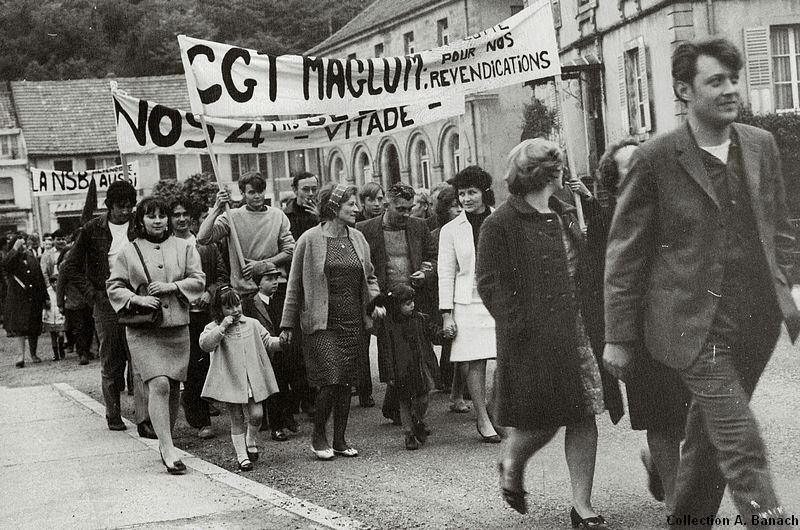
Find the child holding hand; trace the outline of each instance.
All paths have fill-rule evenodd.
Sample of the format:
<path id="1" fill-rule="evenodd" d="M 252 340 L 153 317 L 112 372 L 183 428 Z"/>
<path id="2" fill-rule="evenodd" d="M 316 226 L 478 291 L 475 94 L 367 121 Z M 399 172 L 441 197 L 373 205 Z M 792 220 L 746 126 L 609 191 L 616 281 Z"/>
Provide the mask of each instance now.
<path id="1" fill-rule="evenodd" d="M 432 342 L 441 343 L 441 332 L 428 316 L 415 310 L 415 291 L 411 286 L 399 285 L 387 294 L 385 303 L 387 311 L 383 323 L 386 329 L 387 344 L 384 368 L 388 377 L 389 384 L 393 386 L 399 398 L 400 414 L 405 433 L 405 449 L 416 450 L 426 441 L 429 431 L 424 421 L 428 406 L 430 392 L 434 389 L 437 377 L 438 365 L 432 346 Z"/>
<path id="2" fill-rule="evenodd" d="M 269 396 L 279 391 L 267 351 L 278 351 L 280 347 L 279 339 L 273 336 L 256 320 L 243 315 L 240 296 L 229 286 L 223 286 L 217 290 L 212 300 L 210 309 L 214 320 L 207 325 L 199 337 L 200 346 L 204 351 L 211 352 L 210 365 L 201 397 L 223 403 L 228 411 L 231 423 L 231 436 L 240 471 L 249 471 L 253 469 L 253 462 L 259 458 L 258 434 L 262 419 L 262 404 Z"/>

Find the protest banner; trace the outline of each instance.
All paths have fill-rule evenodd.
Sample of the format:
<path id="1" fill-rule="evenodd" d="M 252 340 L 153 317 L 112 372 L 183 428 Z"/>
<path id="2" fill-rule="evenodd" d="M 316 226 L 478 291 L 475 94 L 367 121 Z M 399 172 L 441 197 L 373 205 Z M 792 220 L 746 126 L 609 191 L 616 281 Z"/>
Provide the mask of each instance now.
<path id="1" fill-rule="evenodd" d="M 561 74 L 550 0 L 538 0 L 510 18 L 486 30 L 443 47 L 403 56 L 366 59 L 344 59 L 289 55 L 274 56 L 249 49 L 182 36 L 178 37 L 193 113 L 207 116 L 233 118 L 247 116 L 306 114 L 327 114 L 396 107 L 420 101 L 443 100 L 450 97 L 474 93 Z"/>
<path id="2" fill-rule="evenodd" d="M 122 166 L 78 172 L 31 168 L 31 187 L 33 196 L 42 196 L 66 193 L 87 191 L 92 181 L 94 181 L 98 192 L 103 192 L 107 190 L 111 183 L 117 180 L 125 180 Z M 139 189 L 138 180 L 139 163 L 135 161 L 128 164 L 128 172 L 129 178 L 134 187 Z"/>
<path id="3" fill-rule="evenodd" d="M 428 103 L 420 102 L 361 113 L 349 113 L 283 121 L 246 121 L 218 118 L 206 118 L 213 151 L 218 154 L 235 154 L 284 151 L 308 148 L 323 148 L 411 128 L 462 114 L 465 108 L 463 95 Z M 191 113 L 131 97 L 121 91 L 112 89 L 115 113 L 117 142 L 121 153 L 179 154 L 206 153 L 206 142 L 200 121 Z"/>

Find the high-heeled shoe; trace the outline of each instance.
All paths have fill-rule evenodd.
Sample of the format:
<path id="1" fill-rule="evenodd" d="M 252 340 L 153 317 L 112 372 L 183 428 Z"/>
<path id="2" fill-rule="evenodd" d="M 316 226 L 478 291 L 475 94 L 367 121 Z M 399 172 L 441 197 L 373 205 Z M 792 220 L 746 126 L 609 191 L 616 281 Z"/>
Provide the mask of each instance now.
<path id="1" fill-rule="evenodd" d="M 481 431 L 479 426 L 476 422 L 476 429 L 481 437 L 484 443 L 491 443 L 495 444 L 497 443 L 501 443 L 501 439 L 499 435 L 495 434 L 488 436 L 484 435 Z"/>
<path id="2" fill-rule="evenodd" d="M 178 474 L 183 474 L 186 470 L 186 466 L 181 460 L 177 460 L 173 463 L 173 467 L 168 466 L 164 459 L 163 454 L 160 449 L 160 454 L 162 463 L 165 467 L 169 474 L 177 475 Z"/>
<path id="3" fill-rule="evenodd" d="M 505 486 L 504 464 L 501 461 L 498 465 L 498 470 L 500 478 L 500 485 L 503 498 L 508 505 L 520 514 L 527 514 L 527 502 L 526 500 L 527 492 L 523 490 L 513 490 Z"/>
<path id="4" fill-rule="evenodd" d="M 572 507 L 570 512 L 570 516 L 572 527 L 576 528 L 598 530 L 611 530 L 605 523 L 606 523 L 605 519 L 600 515 L 586 518 L 581 518 L 576 509 Z"/>
<path id="5" fill-rule="evenodd" d="M 243 459 L 238 461 L 239 470 L 245 472 L 253 470 L 254 466 L 250 459 L 249 458 L 245 458 Z"/>

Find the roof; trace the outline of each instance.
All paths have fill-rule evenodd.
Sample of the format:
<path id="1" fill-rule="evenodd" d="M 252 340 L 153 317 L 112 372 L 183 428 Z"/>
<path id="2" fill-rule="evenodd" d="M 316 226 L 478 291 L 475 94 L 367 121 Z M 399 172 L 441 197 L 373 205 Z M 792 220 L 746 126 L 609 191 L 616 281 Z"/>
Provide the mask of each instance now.
<path id="1" fill-rule="evenodd" d="M 306 52 L 310 55 L 325 51 L 361 34 L 368 34 L 388 22 L 406 15 L 417 13 L 422 9 L 442 2 L 434 0 L 407 0 L 403 2 L 396 0 L 376 0 L 344 26 L 331 36 Z"/>
<path id="2" fill-rule="evenodd" d="M 18 125 L 13 103 L 12 94 L 4 83 L 0 85 L 0 129 L 11 129 L 18 128 Z"/>
<path id="3" fill-rule="evenodd" d="M 135 98 L 146 99 L 169 107 L 185 110 L 190 108 L 186 83 L 183 75 L 152 77 L 91 79 L 60 81 L 11 81 L 11 88 L 29 156 L 50 156 L 113 152 L 118 150 L 115 131 L 115 121 L 110 92 L 110 80 L 116 80 L 119 88 Z"/>

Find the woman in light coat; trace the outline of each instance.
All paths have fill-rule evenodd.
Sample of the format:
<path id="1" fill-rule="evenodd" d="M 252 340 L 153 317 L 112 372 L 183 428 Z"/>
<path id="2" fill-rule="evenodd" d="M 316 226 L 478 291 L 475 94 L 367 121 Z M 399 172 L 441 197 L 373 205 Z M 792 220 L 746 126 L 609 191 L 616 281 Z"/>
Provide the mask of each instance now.
<path id="1" fill-rule="evenodd" d="M 171 434 L 178 413 L 180 383 L 186 379 L 189 357 L 189 305 L 203 294 L 205 280 L 198 252 L 193 244 L 173 236 L 171 226 L 171 209 L 164 199 L 148 196 L 137 205 L 134 223 L 136 239 L 123 248 L 112 267 L 106 284 L 110 303 L 116 312 L 133 305 L 155 309 L 161 307 L 163 319 L 157 328 L 126 327 L 126 335 L 134 371 L 141 376 L 149 395 L 149 414 L 158 439 L 163 462 L 168 471 L 173 474 L 185 472 L 185 466 L 177 457 Z M 151 278 L 149 283 L 136 247 L 141 251 Z"/>
<path id="2" fill-rule="evenodd" d="M 449 360 L 454 363 L 464 363 L 467 367 L 466 381 L 476 413 L 476 429 L 485 443 L 500 443 L 500 439 L 488 414 L 486 403 L 486 371 L 487 361 L 496 357 L 495 332 L 494 320 L 483 304 L 477 292 L 475 274 L 476 252 L 481 225 L 491 213 L 494 202 L 491 176 L 478 166 L 470 166 L 459 172 L 451 181 L 463 210 L 461 214 L 443 226 L 440 233 L 438 262 L 439 292 L 439 308 L 443 316 L 443 325 L 445 336 L 454 336 Z"/>

